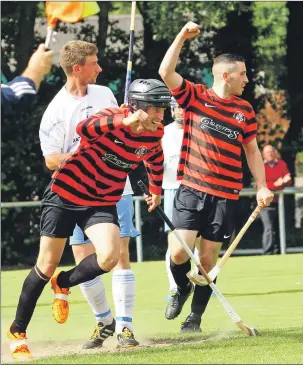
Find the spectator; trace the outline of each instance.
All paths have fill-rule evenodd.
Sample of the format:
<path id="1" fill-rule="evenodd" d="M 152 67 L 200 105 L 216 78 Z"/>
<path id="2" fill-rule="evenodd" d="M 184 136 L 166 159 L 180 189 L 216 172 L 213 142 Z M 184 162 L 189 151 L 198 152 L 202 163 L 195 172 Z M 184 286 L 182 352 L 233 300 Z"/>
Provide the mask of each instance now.
<path id="1" fill-rule="evenodd" d="M 15 77 L 12 81 L 7 84 L 1 84 L 1 104 L 2 116 L 9 117 L 17 114 L 28 109 L 36 100 L 36 95 L 43 77 L 49 73 L 51 68 L 54 53 L 52 50 L 46 51 L 44 44 L 41 44 L 31 57 L 27 66 L 21 76 Z"/>
<path id="2" fill-rule="evenodd" d="M 278 158 L 278 151 L 271 145 L 265 145 L 263 149 L 263 156 L 265 167 L 266 180 L 268 188 L 273 191 L 278 191 L 283 189 L 283 188 L 291 183 L 291 177 L 286 164 L 283 160 Z M 262 239 L 263 254 L 275 254 L 279 253 L 278 240 L 278 197 L 276 194 L 270 206 L 266 207 L 261 211 L 260 216 L 264 227 Z"/>

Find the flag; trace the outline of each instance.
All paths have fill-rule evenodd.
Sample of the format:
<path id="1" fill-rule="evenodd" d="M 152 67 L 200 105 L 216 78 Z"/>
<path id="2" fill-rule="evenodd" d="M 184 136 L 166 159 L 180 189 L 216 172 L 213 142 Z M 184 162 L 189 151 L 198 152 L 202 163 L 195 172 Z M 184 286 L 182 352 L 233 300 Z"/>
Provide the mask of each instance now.
<path id="1" fill-rule="evenodd" d="M 87 17 L 97 14 L 100 10 L 99 6 L 98 6 L 97 2 L 88 2 L 84 1 L 82 2 L 46 2 L 46 7 L 47 23 L 50 28 L 55 28 L 58 21 L 62 21 L 68 23 L 75 23 Z"/>

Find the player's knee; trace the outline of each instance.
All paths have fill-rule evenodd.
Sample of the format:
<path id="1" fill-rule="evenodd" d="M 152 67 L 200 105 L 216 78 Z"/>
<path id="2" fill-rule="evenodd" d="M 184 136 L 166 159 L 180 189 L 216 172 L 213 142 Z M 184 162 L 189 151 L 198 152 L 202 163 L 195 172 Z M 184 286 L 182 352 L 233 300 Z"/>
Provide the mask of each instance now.
<path id="1" fill-rule="evenodd" d="M 171 251 L 171 260 L 176 264 L 181 264 L 185 263 L 188 259 L 188 256 L 184 249 L 175 249 Z"/>
<path id="2" fill-rule="evenodd" d="M 202 266 L 206 271 L 207 272 L 208 272 L 215 266 L 216 262 L 217 261 L 212 258 L 204 255 L 205 256 L 200 257 L 200 261 Z"/>
<path id="3" fill-rule="evenodd" d="M 119 260 L 119 254 L 112 253 L 110 254 L 105 254 L 101 255 L 97 253 L 97 261 L 100 268 L 106 271 L 111 271 L 117 264 Z"/>
<path id="4" fill-rule="evenodd" d="M 52 277 L 55 272 L 56 269 L 58 265 L 58 262 L 51 262 L 44 260 L 40 260 L 38 259 L 36 264 L 39 269 L 42 273 L 48 277 Z"/>

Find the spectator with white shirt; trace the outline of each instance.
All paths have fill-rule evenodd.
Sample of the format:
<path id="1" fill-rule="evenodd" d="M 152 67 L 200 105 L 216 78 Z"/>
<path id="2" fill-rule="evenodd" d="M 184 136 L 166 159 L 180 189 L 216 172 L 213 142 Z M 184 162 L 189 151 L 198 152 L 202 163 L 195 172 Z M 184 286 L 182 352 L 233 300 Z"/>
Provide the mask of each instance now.
<path id="1" fill-rule="evenodd" d="M 182 181 L 177 179 L 177 170 L 180 157 L 181 148 L 183 136 L 183 111 L 177 103 L 173 96 L 171 99 L 171 113 L 173 120 L 173 122 L 164 127 L 164 135 L 162 139 L 162 146 L 164 154 L 164 171 L 162 187 L 164 191 L 164 211 L 170 220 L 172 220 L 173 203 L 175 195 Z M 167 232 L 168 247 L 165 258 L 166 263 L 166 267 L 169 283 L 170 296 L 178 290 L 170 268 L 170 248 L 172 236 L 172 232 L 165 222 L 165 232 Z M 199 248 L 200 238 L 199 236 L 196 241 L 196 247 Z M 197 254 L 197 249 L 195 249 L 195 254 Z"/>
<path id="2" fill-rule="evenodd" d="M 77 124 L 104 108 L 118 106 L 117 102 L 111 90 L 106 86 L 95 85 L 97 77 L 102 70 L 98 63 L 97 48 L 94 44 L 78 40 L 67 42 L 60 52 L 60 64 L 67 77 L 67 81 L 48 106 L 43 116 L 39 131 L 41 147 L 46 165 L 51 170 L 55 170 L 64 160 L 69 158 L 77 149 L 80 143 L 80 138 L 76 131 Z M 83 348 L 88 349 L 101 347 L 105 339 L 117 332 L 119 345 L 128 347 L 140 344 L 134 338 L 132 321 L 135 299 L 135 277 L 130 265 L 129 252 L 129 244 L 130 238 L 140 235 L 133 225 L 133 191 L 128 177 L 122 197 L 117 204 L 117 210 L 119 219 L 121 240 L 120 247 L 120 259 L 114 270 L 112 280 L 112 290 L 116 315 L 116 320 L 114 319 L 108 304 L 102 279 L 99 277 L 79 285 L 96 318 L 97 325 L 90 339 L 84 344 Z M 77 225 L 70 240 L 76 264 L 95 252 L 94 246 Z M 101 146 L 106 150 L 107 146 Z"/>

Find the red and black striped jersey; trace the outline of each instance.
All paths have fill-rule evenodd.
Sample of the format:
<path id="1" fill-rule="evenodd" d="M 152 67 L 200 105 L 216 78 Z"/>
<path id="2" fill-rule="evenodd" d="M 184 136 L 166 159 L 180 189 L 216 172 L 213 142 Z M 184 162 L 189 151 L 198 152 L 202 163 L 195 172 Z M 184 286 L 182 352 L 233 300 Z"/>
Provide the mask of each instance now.
<path id="1" fill-rule="evenodd" d="M 202 84 L 194 84 L 184 79 L 182 83 L 177 89 L 172 90 L 172 94 L 185 112 L 184 123 L 184 132 L 178 169 L 178 178 L 183 184 L 200 191 L 224 198 L 238 200 L 239 192 L 242 188 L 242 171 L 241 150 L 242 144 L 248 143 L 256 137 L 257 125 L 253 108 L 248 102 L 233 95 L 230 99 L 223 99 L 217 96 L 212 89 L 208 89 Z"/>
<path id="2" fill-rule="evenodd" d="M 125 108 L 106 108 L 78 124 L 77 132 L 81 139 L 79 147 L 72 156 L 65 160 L 55 172 L 52 177 L 51 191 L 55 192 L 63 198 L 77 205 L 84 206 L 95 206 L 114 205 L 121 199 L 127 176 L 131 171 L 137 168 L 142 160 L 147 170 L 150 192 L 154 194 L 161 194 L 162 190 L 163 166 L 163 153 L 161 142 L 164 131 L 162 123 L 154 133 L 146 131 L 141 134 L 134 134 L 129 127 L 125 127 L 121 120 L 129 115 L 129 110 Z"/>

